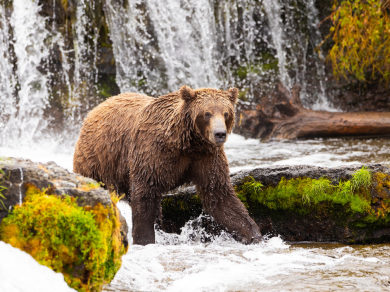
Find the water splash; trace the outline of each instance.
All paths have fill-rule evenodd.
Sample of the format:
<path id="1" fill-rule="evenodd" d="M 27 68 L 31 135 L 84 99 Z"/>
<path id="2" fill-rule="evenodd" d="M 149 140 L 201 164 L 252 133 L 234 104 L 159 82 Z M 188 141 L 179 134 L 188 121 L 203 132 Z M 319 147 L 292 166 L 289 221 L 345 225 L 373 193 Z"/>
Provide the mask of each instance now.
<path id="1" fill-rule="evenodd" d="M 209 241 L 202 241 L 204 229 L 200 228 L 199 217 L 185 225 L 180 235 L 164 233 L 160 231 L 156 232 L 157 243 L 145 246 L 130 245 L 128 253 L 122 258 L 122 266 L 105 291 L 122 290 L 159 291 L 269 291 L 312 290 L 333 287 L 336 291 L 341 285 L 351 287 L 359 287 L 363 290 L 369 290 L 373 287 L 379 291 L 383 290 L 381 284 L 389 281 L 387 265 L 388 257 L 381 248 L 372 246 L 364 249 L 363 254 L 360 247 L 352 248 L 334 244 L 301 244 L 303 247 L 286 244 L 280 237 L 273 237 L 260 244 L 254 245 L 244 245 L 222 236 L 216 237 Z M 131 210 L 128 204 L 119 201 L 118 207 L 129 225 L 131 225 Z M 373 255 L 375 248 L 380 259 Z M 385 281 L 378 281 L 382 276 Z M 302 281 L 296 281 L 299 276 Z"/>

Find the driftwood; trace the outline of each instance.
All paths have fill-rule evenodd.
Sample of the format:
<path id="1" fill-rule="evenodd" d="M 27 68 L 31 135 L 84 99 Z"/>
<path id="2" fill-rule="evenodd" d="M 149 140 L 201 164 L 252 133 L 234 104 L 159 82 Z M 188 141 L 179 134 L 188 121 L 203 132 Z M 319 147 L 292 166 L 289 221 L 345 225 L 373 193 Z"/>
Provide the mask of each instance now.
<path id="1" fill-rule="evenodd" d="M 336 112 L 316 111 L 303 108 L 299 95 L 300 91 L 299 85 L 294 85 L 291 93 L 280 83 L 271 99 L 264 98 L 255 110 L 239 110 L 236 123 L 235 133 L 240 134 L 248 138 L 255 138 L 265 140 L 274 139 L 278 140 L 285 139 L 323 137 L 352 136 L 379 135 L 390 135 L 390 113 L 382 112 L 358 112 L 350 113 Z"/>

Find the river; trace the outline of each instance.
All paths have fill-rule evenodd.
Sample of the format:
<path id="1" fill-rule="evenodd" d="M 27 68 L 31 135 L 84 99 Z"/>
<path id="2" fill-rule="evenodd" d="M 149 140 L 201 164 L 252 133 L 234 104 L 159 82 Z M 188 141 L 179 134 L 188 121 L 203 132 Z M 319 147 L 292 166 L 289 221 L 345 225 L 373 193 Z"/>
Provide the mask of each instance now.
<path id="1" fill-rule="evenodd" d="M 168 234 L 161 232 L 156 234 L 157 244 L 143 247 L 130 245 L 128 253 L 124 256 L 122 266 L 114 280 L 105 291 L 390 291 L 390 244 L 364 245 L 355 245 L 349 246 L 336 243 L 288 243 L 278 237 L 270 238 L 261 244 L 248 246 L 235 242 L 226 234 L 206 244 L 188 240 L 203 230 L 195 230 L 188 225 L 183 228 L 181 235 Z M 390 165 L 390 138 L 344 138 L 283 141 L 273 141 L 261 144 L 258 140 L 244 138 L 233 133 L 226 144 L 226 151 L 232 172 L 242 169 L 275 165 L 305 164 L 332 167 L 344 164 L 363 163 L 380 163 Z M 48 140 L 39 144 L 17 149 L 4 147 L 0 148 L 0 155 L 22 157 L 41 162 L 53 161 L 71 170 L 72 164 L 73 147 L 60 144 Z M 131 227 L 131 210 L 124 202 L 118 205 Z"/>

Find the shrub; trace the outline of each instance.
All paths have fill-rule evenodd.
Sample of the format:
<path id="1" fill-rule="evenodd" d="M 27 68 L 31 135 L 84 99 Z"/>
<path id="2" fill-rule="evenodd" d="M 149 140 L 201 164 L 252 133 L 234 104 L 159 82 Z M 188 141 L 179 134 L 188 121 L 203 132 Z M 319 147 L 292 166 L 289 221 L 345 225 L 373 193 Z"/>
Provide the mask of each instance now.
<path id="1" fill-rule="evenodd" d="M 333 66 L 333 72 L 336 77 L 344 76 L 346 79 L 350 76 L 354 76 L 358 80 L 367 82 L 379 80 L 387 82 L 390 80 L 390 18 L 387 11 L 390 5 L 390 0 L 348 0 L 346 1 L 336 1 L 333 7 L 333 12 L 329 17 L 333 23 L 328 37 L 332 37 L 334 44 L 327 57 L 331 62 Z M 323 41 L 320 46 L 324 43 Z"/>

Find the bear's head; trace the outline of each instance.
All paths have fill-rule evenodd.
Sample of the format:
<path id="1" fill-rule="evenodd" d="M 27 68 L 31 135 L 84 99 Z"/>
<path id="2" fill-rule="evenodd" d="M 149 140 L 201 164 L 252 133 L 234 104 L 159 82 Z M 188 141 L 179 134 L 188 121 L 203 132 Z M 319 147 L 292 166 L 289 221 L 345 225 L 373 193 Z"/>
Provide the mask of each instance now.
<path id="1" fill-rule="evenodd" d="M 216 146 L 222 146 L 226 141 L 228 133 L 229 135 L 234 127 L 235 115 L 234 107 L 237 100 L 238 94 L 237 88 L 232 88 L 227 91 L 223 91 L 209 88 L 203 88 L 194 90 L 187 86 L 182 86 L 179 91 L 180 97 L 184 100 L 196 130 L 200 134 L 202 138 L 210 142 Z"/>

